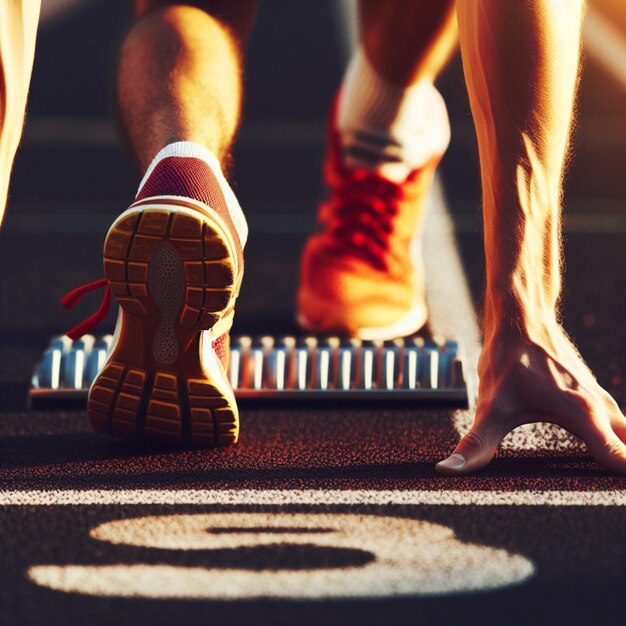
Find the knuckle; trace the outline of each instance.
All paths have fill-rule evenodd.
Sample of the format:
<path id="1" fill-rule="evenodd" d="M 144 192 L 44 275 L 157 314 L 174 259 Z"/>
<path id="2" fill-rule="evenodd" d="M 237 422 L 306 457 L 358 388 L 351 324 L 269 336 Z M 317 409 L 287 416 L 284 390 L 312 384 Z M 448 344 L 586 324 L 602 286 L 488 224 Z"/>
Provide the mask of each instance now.
<path id="1" fill-rule="evenodd" d="M 464 447 L 466 447 L 479 452 L 484 449 L 484 442 L 480 435 L 475 431 L 471 430 L 464 438 L 463 441 Z"/>

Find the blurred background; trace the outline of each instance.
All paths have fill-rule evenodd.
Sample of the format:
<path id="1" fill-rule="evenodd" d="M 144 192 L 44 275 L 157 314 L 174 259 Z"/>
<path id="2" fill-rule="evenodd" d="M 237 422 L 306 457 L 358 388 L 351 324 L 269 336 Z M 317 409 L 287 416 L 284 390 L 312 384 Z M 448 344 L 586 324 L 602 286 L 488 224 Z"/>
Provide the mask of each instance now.
<path id="1" fill-rule="evenodd" d="M 61 296 L 76 286 L 102 277 L 100 246 L 111 222 L 131 201 L 140 178 L 117 133 L 113 85 L 119 45 L 130 23 L 129 2 L 104 0 L 43 0 L 42 17 L 24 140 L 16 162 L 5 227 L 0 235 L 0 399 L 5 408 L 22 406 L 33 364 L 53 334 L 62 333 L 99 306 L 99 293 L 89 297 L 70 315 L 59 306 Z M 247 251 L 247 271 L 237 313 L 237 330 L 248 332 L 288 332 L 294 330 L 293 302 L 297 281 L 299 252 L 307 233 L 315 227 L 316 203 L 320 199 L 325 116 L 349 54 L 351 3 L 338 0 L 266 0 L 262 3 L 247 55 L 244 121 L 234 155 L 233 183 L 250 222 L 251 236 Z M 604 386 L 625 406 L 626 332 L 621 322 L 626 316 L 626 173 L 626 5 L 623 0 L 592 0 L 585 24 L 585 60 L 579 99 L 579 112 L 565 194 L 566 271 L 564 297 L 564 323 Z M 441 166 L 442 183 L 456 227 L 457 240 L 477 308 L 484 280 L 478 166 L 474 132 L 458 54 L 438 83 L 450 110 L 453 142 Z"/>

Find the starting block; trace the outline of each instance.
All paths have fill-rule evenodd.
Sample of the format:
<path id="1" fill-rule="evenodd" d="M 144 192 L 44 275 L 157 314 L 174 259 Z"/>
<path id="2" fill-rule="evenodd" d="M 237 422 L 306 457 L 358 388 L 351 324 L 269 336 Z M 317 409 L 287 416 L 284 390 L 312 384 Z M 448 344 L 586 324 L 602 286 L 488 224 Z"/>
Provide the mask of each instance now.
<path id="1" fill-rule="evenodd" d="M 367 341 L 331 336 L 271 337 L 236 336 L 231 338 L 229 376 L 237 400 L 257 402 L 269 400 L 312 401 L 397 401 L 431 407 L 470 408 L 474 405 L 478 383 L 476 373 L 481 341 L 476 315 L 455 240 L 454 226 L 447 209 L 440 181 L 436 176 L 423 240 L 429 314 L 428 334 L 385 342 Z M 101 337 L 86 336 L 75 343 L 65 336 L 54 338 L 35 369 L 29 394 L 29 405 L 34 408 L 85 407 L 89 387 L 106 360 L 112 336 L 106 335 Z M 453 337 L 463 337 L 461 347 Z"/>
<path id="2" fill-rule="evenodd" d="M 456 340 L 428 339 L 418 336 L 384 342 L 369 341 L 333 336 L 271 337 L 234 336 L 231 341 L 228 375 L 238 400 L 287 400 L 294 401 L 331 400 L 368 401 L 372 400 L 425 402 L 457 407 L 468 407 L 468 394 L 463 356 Z M 113 337 L 107 334 L 101 337 L 87 336 L 73 343 L 67 336 L 55 337 L 36 366 L 29 395 L 30 407 L 37 408 L 68 406 L 85 407 L 89 387 L 105 363 Z"/>

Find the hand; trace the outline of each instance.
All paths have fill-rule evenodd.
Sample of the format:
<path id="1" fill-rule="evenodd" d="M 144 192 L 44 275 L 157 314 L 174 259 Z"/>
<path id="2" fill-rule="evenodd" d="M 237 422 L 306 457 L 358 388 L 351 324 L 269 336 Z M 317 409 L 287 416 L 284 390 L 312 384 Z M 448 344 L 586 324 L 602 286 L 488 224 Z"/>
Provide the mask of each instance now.
<path id="1" fill-rule="evenodd" d="M 537 422 L 550 422 L 562 427 L 583 440 L 596 460 L 611 471 L 626 474 L 626 418 L 613 398 L 600 386 L 572 343 L 560 327 L 555 326 L 541 343 L 515 337 L 497 337 L 484 347 L 479 360 L 478 369 L 480 380 L 475 420 L 471 430 L 459 443 L 451 456 L 436 465 L 437 472 L 446 475 L 457 475 L 471 473 L 484 467 L 490 462 L 503 438 L 515 428 L 523 424 Z"/>

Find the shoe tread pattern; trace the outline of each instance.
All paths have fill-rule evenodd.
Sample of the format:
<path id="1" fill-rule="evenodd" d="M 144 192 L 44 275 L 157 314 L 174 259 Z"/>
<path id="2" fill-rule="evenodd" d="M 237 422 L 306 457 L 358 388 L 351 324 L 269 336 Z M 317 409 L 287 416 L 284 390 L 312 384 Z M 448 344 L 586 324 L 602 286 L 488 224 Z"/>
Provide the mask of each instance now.
<path id="1" fill-rule="evenodd" d="M 238 411 L 233 396 L 222 391 L 198 367 L 198 337 L 201 332 L 212 327 L 229 307 L 235 287 L 235 267 L 225 235 L 201 214 L 195 216 L 173 210 L 146 208 L 121 218 L 108 233 L 104 248 L 104 269 L 113 294 L 123 309 L 124 321 L 118 345 L 91 388 L 88 401 L 88 414 L 94 430 L 128 440 L 202 447 L 220 446 L 235 443 L 238 437 Z M 160 315 L 159 307 L 150 292 L 150 264 L 155 252 L 166 243 L 176 254 L 184 268 L 184 296 L 177 319 L 178 336 L 186 338 L 177 361 L 169 366 L 147 356 Z"/>
<path id="2" fill-rule="evenodd" d="M 185 302 L 179 317 L 179 323 L 188 328 L 199 330 L 209 329 L 218 321 L 231 299 L 235 286 L 234 266 L 225 237 L 222 233 L 199 215 L 195 217 L 188 214 L 158 209 L 147 209 L 129 215 L 114 226 L 107 236 L 104 252 L 104 270 L 113 294 L 122 308 L 128 313 L 141 316 L 154 314 L 157 308 L 150 294 L 148 283 L 149 263 L 157 247 L 163 243 L 168 243 L 183 262 L 185 279 Z"/>
<path id="3" fill-rule="evenodd" d="M 226 446 L 237 442 L 239 429 L 237 408 L 207 379 L 181 377 L 166 371 L 148 372 L 111 362 L 96 379 L 89 395 L 88 412 L 92 426 L 98 432 L 113 435 L 122 439 L 170 444 L 181 444 L 197 447 Z"/>

